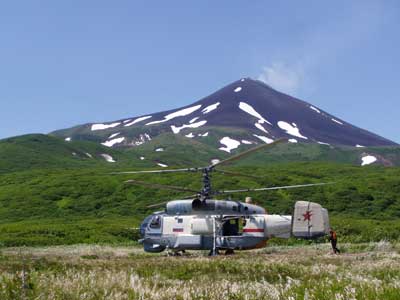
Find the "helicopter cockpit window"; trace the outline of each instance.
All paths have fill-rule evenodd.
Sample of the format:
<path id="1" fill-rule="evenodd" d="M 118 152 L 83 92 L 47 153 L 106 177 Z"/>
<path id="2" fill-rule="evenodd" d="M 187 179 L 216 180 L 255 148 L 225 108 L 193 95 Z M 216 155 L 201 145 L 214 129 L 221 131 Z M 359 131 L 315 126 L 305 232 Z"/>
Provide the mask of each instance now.
<path id="1" fill-rule="evenodd" d="M 182 218 L 178 218 L 177 221 L 177 223 L 183 223 L 183 219 Z"/>
<path id="2" fill-rule="evenodd" d="M 237 211 L 237 206 L 232 206 L 232 210 L 235 211 Z"/>
<path id="3" fill-rule="evenodd" d="M 152 220 L 150 224 L 150 227 L 153 228 L 160 228 L 161 224 L 160 216 L 155 216 Z"/>

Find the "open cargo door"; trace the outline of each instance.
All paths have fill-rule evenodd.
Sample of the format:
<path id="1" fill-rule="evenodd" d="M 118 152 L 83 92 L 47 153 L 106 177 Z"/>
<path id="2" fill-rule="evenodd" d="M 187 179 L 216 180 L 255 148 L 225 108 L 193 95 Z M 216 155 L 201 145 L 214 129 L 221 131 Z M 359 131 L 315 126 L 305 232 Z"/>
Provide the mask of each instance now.
<path id="1" fill-rule="evenodd" d="M 292 219 L 292 236 L 300 238 L 311 239 L 321 237 L 329 233 L 329 227 L 330 229 L 328 211 L 319 204 L 307 201 L 297 201 L 295 205 L 294 213 Z"/>

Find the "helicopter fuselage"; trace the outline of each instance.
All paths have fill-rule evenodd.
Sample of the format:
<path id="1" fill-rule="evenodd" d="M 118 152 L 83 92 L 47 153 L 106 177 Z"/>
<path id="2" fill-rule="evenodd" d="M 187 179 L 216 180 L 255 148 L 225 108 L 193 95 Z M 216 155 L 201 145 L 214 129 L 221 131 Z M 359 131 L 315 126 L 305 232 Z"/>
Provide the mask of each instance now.
<path id="1" fill-rule="evenodd" d="M 291 215 L 269 215 L 262 207 L 252 204 L 229 200 L 209 200 L 202 202 L 197 199 L 191 200 L 177 200 L 168 202 L 165 211 L 152 214 L 143 221 L 140 228 L 144 250 L 148 252 L 161 252 L 167 249 L 174 251 L 187 250 L 200 250 L 233 249 L 244 250 L 257 248 L 265 246 L 267 240 L 273 237 L 288 238 L 292 235 L 307 238 L 313 238 L 325 235 L 329 227 L 329 222 L 326 211 L 320 205 L 309 202 L 297 202 L 294 213 L 295 221 Z M 303 218 L 302 213 L 306 206 L 309 215 L 314 217 Z M 310 203 L 314 206 L 310 210 Z"/>

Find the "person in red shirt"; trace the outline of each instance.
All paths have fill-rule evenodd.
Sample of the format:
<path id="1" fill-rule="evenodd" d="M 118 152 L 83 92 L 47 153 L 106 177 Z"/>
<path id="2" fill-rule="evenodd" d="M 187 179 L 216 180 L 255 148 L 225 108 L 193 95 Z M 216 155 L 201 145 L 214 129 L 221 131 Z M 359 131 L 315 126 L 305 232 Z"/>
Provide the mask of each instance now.
<path id="1" fill-rule="evenodd" d="M 336 254 L 340 254 L 340 250 L 337 247 L 337 236 L 336 232 L 332 229 L 330 229 L 330 234 L 329 239 L 331 243 L 332 249 L 335 255 Z"/>

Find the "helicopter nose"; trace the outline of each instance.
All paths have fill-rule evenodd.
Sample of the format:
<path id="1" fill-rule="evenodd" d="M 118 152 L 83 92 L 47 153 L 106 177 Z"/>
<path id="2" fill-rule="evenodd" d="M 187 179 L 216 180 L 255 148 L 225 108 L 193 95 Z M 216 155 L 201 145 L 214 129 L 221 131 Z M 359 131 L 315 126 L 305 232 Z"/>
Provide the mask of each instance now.
<path id="1" fill-rule="evenodd" d="M 141 238 L 144 238 L 145 234 L 145 230 L 147 226 L 147 223 L 142 222 L 140 226 L 140 230 L 139 231 Z"/>

